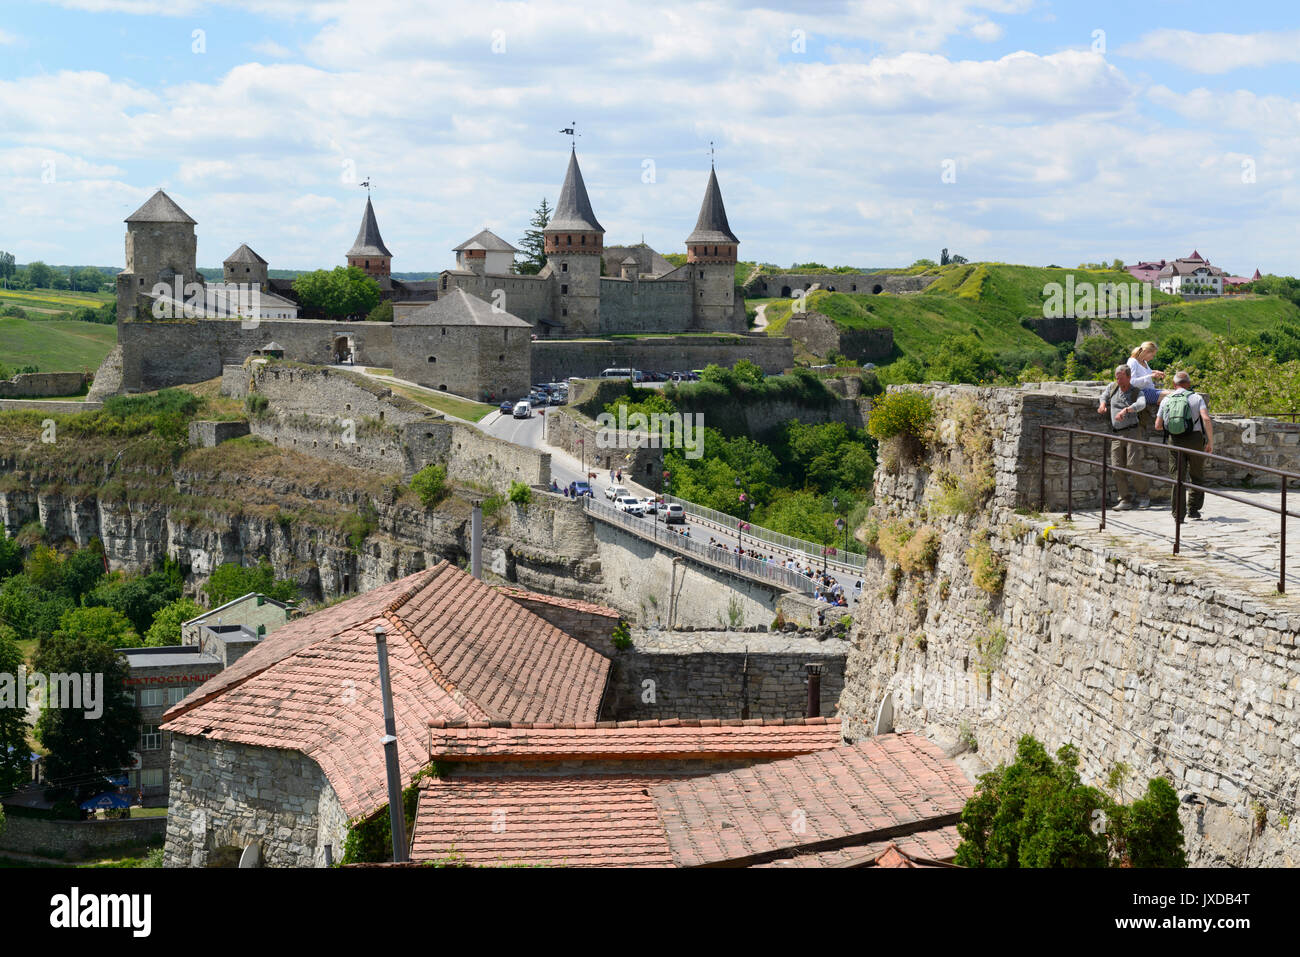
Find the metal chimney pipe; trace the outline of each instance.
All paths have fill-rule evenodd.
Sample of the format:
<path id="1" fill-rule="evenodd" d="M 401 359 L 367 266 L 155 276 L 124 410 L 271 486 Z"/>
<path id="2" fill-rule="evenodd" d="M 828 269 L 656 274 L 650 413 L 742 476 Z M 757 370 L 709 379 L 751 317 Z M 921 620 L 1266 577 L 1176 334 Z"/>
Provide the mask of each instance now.
<path id="1" fill-rule="evenodd" d="M 390 821 L 394 863 L 403 863 L 407 861 L 404 814 L 397 742 L 388 665 L 388 656 L 385 626 L 380 622 L 374 628 L 379 664 L 382 703 L 385 733 L 381 740 L 385 752 Z"/>
<path id="2" fill-rule="evenodd" d="M 482 522 L 481 501 L 476 500 L 472 503 L 470 556 L 471 564 L 471 573 L 474 578 L 482 579 Z"/>
<path id="3" fill-rule="evenodd" d="M 805 667 L 807 672 L 807 695 L 806 716 L 810 718 L 820 717 L 820 706 L 822 665 L 818 663 L 807 663 Z"/>

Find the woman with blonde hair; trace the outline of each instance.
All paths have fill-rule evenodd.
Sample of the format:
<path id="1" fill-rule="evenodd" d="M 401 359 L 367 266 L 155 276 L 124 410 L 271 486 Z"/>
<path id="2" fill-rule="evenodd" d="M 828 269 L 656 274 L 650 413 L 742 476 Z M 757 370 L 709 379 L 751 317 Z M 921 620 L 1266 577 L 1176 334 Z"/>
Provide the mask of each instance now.
<path id="1" fill-rule="evenodd" d="M 1130 372 L 1132 386 L 1142 389 L 1153 388 L 1156 382 L 1163 380 L 1166 372 L 1152 369 L 1149 364 L 1155 356 L 1157 351 L 1156 343 L 1147 341 L 1132 350 L 1131 355 L 1127 362 Z"/>

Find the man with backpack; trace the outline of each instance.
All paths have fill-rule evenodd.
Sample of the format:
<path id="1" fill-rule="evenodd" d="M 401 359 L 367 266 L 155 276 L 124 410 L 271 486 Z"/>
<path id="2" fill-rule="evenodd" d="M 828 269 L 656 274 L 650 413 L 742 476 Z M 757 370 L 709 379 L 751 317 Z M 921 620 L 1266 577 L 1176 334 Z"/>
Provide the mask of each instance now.
<path id="1" fill-rule="evenodd" d="M 1196 452 L 1213 453 L 1213 426 L 1204 397 L 1192 390 L 1189 373 L 1180 370 L 1174 377 L 1175 389 L 1161 401 L 1155 421 L 1156 430 L 1164 432 L 1172 446 Z M 1191 519 L 1200 519 L 1205 495 L 1202 491 L 1182 489 L 1186 502 L 1175 500 L 1172 507 L 1180 522 L 1184 513 Z M 1200 455 L 1190 454 L 1183 457 L 1188 461 L 1188 477 L 1193 484 L 1203 485 L 1205 458 Z M 1178 454 L 1171 451 L 1171 471 L 1176 470 Z"/>

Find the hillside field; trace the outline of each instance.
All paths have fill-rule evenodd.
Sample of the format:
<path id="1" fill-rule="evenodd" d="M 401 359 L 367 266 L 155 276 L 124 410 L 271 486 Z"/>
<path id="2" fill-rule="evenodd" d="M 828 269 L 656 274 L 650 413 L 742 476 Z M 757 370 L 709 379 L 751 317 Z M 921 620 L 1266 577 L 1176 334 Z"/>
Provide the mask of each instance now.
<path id="1" fill-rule="evenodd" d="M 65 291 L 47 289 L 25 290 L 0 289 L 0 309 L 6 306 L 16 306 L 28 311 L 39 312 L 47 314 L 60 314 L 83 308 L 98 308 L 114 301 L 114 293 L 96 293 Z"/>
<path id="2" fill-rule="evenodd" d="M 116 326 L 67 320 L 35 321 L 13 317 L 0 317 L 0 364 L 13 368 L 35 365 L 43 372 L 96 370 L 116 342 Z"/>
<path id="3" fill-rule="evenodd" d="M 1043 286 L 1055 282 L 1064 286 L 1067 275 L 1073 274 L 1075 283 L 1135 283 L 1127 271 L 1048 268 L 989 263 L 938 267 L 939 278 L 921 294 L 879 295 L 814 292 L 808 297 L 807 308 L 824 314 L 847 328 L 893 327 L 896 352 L 924 360 L 948 337 L 973 334 L 991 351 L 1027 350 L 1051 357 L 1057 350 L 1020 323 L 1023 318 L 1043 316 Z M 1137 330 L 1130 321 L 1105 320 L 1101 323 L 1122 341 L 1158 340 L 1176 331 L 1188 339 L 1207 340 L 1217 334 L 1258 332 L 1274 327 L 1282 319 L 1300 320 L 1300 309 L 1288 301 L 1274 296 L 1245 295 L 1192 302 L 1153 291 L 1151 327 Z M 782 335 L 791 313 L 791 300 L 775 300 L 766 309 L 768 335 Z"/>

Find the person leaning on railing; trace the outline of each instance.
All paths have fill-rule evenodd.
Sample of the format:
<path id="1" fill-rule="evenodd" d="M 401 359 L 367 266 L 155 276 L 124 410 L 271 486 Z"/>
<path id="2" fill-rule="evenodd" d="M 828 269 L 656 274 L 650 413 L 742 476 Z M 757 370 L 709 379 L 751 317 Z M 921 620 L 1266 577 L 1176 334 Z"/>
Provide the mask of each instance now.
<path id="1" fill-rule="evenodd" d="M 1143 413 L 1149 403 L 1145 391 L 1132 384 L 1130 370 L 1127 365 L 1119 365 L 1114 370 L 1115 381 L 1103 392 L 1098 409 L 1099 415 L 1109 412 L 1112 431 L 1117 434 L 1123 432 L 1127 439 L 1146 440 L 1147 426 Z M 1120 498 L 1117 510 L 1149 507 L 1149 478 L 1145 475 L 1129 475 L 1122 471 L 1116 471 L 1116 484 Z M 1144 470 L 1145 455 L 1143 446 L 1123 441 L 1113 441 L 1110 450 L 1110 465 L 1117 469 Z"/>
<path id="2" fill-rule="evenodd" d="M 1155 429 L 1165 433 L 1170 444 L 1177 448 L 1213 453 L 1213 426 L 1204 397 L 1192 390 L 1189 372 L 1179 370 L 1172 379 L 1176 388 L 1161 401 L 1155 420 Z M 1176 493 L 1171 507 L 1180 520 L 1185 508 L 1187 517 L 1200 519 L 1206 493 L 1199 490 L 1183 488 L 1181 497 Z M 1186 455 L 1190 481 L 1197 485 L 1203 485 L 1205 459 L 1202 455 Z M 1170 451 L 1170 469 L 1176 476 L 1178 454 Z"/>

